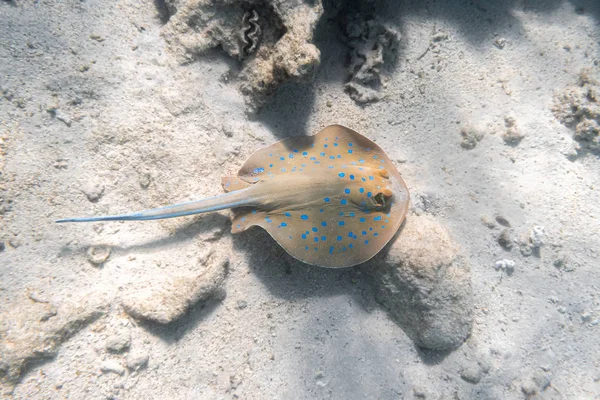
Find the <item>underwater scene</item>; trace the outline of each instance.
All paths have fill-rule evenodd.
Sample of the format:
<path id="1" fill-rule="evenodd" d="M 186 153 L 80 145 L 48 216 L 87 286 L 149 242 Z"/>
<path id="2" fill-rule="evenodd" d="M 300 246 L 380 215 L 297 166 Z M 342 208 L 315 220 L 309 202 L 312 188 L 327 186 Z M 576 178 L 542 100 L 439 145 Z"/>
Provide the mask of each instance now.
<path id="1" fill-rule="evenodd" d="M 411 400 L 600 399 L 600 2 L 593 0 L 1 0 L 0 5 L 0 397 L 12 399 L 403 399 Z"/>

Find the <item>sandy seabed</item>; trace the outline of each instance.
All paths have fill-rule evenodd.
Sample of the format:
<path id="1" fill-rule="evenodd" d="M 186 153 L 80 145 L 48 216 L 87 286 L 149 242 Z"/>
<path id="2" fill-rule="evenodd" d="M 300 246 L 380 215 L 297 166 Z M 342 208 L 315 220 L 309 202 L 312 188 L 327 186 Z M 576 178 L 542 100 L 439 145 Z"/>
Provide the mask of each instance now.
<path id="1" fill-rule="evenodd" d="M 0 1 L 0 364 L 0 379 L 5 396 L 22 399 L 228 399 L 363 399 L 600 399 L 600 197 L 599 120 L 600 4 L 596 1 L 435 1 L 373 2 L 374 20 L 386 27 L 394 56 L 387 54 L 375 77 L 352 75 L 358 58 L 329 5 L 314 27 L 313 42 L 321 56 L 313 79 L 277 83 L 258 111 L 243 81 L 248 59 L 230 57 L 223 49 L 208 50 L 183 63 L 164 40 L 169 12 L 161 1 L 14 1 Z M 329 124 L 344 124 L 377 142 L 395 163 L 412 193 L 411 217 L 430 217 L 446 228 L 471 265 L 473 325 L 470 337 L 457 350 L 441 352 L 419 348 L 378 299 L 369 278 L 369 264 L 348 269 L 320 269 L 293 260 L 260 228 L 231 236 L 228 211 L 164 221 L 57 225 L 55 218 L 122 213 L 220 194 L 222 175 L 234 175 L 253 151 L 285 137 L 313 134 Z"/>

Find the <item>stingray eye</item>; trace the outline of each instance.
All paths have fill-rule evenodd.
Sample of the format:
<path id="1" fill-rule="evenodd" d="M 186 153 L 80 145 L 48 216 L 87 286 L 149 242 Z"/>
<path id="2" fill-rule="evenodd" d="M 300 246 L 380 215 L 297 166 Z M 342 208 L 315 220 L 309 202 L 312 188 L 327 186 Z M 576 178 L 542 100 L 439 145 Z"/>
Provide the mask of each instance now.
<path id="1" fill-rule="evenodd" d="M 387 200 L 383 193 L 381 192 L 379 193 L 378 193 L 374 196 L 374 200 L 377 205 L 381 207 L 385 207 L 386 206 Z"/>
<path id="2" fill-rule="evenodd" d="M 388 206 L 393 195 L 393 193 L 388 188 L 384 188 L 381 192 L 377 193 L 374 197 L 374 200 L 377 205 L 381 207 L 386 207 Z"/>

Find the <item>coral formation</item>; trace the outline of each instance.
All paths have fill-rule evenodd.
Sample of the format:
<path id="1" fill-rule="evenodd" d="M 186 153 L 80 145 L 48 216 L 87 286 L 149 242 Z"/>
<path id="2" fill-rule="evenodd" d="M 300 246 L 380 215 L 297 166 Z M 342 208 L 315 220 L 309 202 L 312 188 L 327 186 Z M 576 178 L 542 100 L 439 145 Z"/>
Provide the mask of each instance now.
<path id="1" fill-rule="evenodd" d="M 600 154 L 600 104 L 599 85 L 598 80 L 591 76 L 589 70 L 584 70 L 580 73 L 578 85 L 569 86 L 563 91 L 555 95 L 554 104 L 552 110 L 556 118 L 564 125 L 574 130 L 573 138 L 577 141 L 578 145 L 578 153 L 592 152 L 590 153 Z"/>
<path id="2" fill-rule="evenodd" d="M 189 62 L 210 49 L 220 47 L 230 56 L 241 60 L 242 68 L 238 78 L 239 88 L 244 95 L 251 110 L 255 110 L 264 104 L 268 96 L 274 92 L 281 83 L 291 81 L 296 82 L 311 81 L 320 61 L 320 51 L 311 43 L 315 26 L 323 12 L 322 3 L 318 1 L 308 3 L 297 0 L 284 2 L 280 0 L 253 0 L 241 2 L 230 0 L 225 1 L 209 0 L 168 0 L 166 4 L 172 15 L 163 30 L 163 34 L 171 49 L 178 57 L 181 62 Z"/>
<path id="3" fill-rule="evenodd" d="M 381 97 L 382 81 L 382 69 L 394 61 L 401 36 L 399 32 L 390 26 L 382 23 L 373 15 L 360 12 L 342 13 L 340 19 L 340 26 L 343 32 L 346 43 L 349 49 L 349 55 L 350 63 L 348 68 L 351 75 L 350 80 L 345 87 L 346 91 L 355 102 L 362 104 L 378 101 Z"/>

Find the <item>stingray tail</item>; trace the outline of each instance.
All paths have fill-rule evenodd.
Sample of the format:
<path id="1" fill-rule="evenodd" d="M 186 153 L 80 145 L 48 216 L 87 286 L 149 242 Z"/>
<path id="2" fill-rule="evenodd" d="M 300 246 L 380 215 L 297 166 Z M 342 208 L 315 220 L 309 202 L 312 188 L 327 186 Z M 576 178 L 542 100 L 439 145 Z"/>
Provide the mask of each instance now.
<path id="1" fill-rule="evenodd" d="M 209 198 L 185 203 L 176 204 L 134 213 L 106 216 L 60 219 L 55 221 L 56 223 L 79 222 L 118 221 L 135 221 L 165 219 L 202 213 L 243 206 L 250 206 L 254 203 L 251 198 L 244 190 L 240 190 Z"/>

